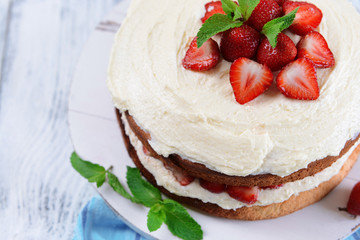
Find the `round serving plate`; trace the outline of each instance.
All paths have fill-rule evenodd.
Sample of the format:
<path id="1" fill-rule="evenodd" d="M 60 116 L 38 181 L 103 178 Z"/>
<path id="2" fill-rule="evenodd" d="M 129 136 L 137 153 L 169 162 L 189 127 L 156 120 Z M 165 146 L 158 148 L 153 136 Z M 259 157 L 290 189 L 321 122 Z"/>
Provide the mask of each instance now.
<path id="1" fill-rule="evenodd" d="M 130 0 L 122 0 L 113 10 L 97 27 L 86 45 L 80 58 L 74 75 L 69 104 L 69 125 L 72 139 L 76 152 L 84 159 L 108 167 L 113 166 L 113 171 L 122 183 L 126 186 L 126 166 L 134 166 L 125 148 L 116 117 L 112 100 L 106 85 L 107 68 L 114 36 L 125 16 Z M 345 207 L 346 203 L 353 185 L 360 180 L 360 162 L 358 162 L 350 173 L 339 186 L 320 202 L 287 216 L 276 219 L 251 222 L 225 219 L 210 216 L 192 209 L 188 210 L 192 217 L 201 225 L 204 232 L 204 239 L 323 239 L 329 240 L 342 239 L 352 233 L 360 223 L 360 218 L 355 219 L 344 212 L 337 211 L 338 207 Z M 113 191 L 108 185 L 104 184 L 98 191 L 111 208 L 132 228 L 137 232 L 150 239 L 170 239 L 174 238 L 165 225 L 151 234 L 147 229 L 146 223 L 148 208 L 130 202 Z M 360 0 L 353 0 L 359 11 Z"/>

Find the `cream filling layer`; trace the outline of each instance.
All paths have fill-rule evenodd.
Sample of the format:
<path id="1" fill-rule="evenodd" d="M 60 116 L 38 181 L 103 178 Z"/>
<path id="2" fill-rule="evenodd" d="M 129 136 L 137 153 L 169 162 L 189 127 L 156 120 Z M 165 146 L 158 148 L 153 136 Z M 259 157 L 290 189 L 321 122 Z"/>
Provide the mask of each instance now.
<path id="1" fill-rule="evenodd" d="M 212 193 L 201 187 L 197 179 L 188 186 L 181 186 L 176 180 L 171 171 L 165 168 L 162 162 L 157 159 L 147 155 L 143 151 L 143 146 L 141 142 L 130 128 L 124 114 L 123 114 L 122 120 L 125 127 L 125 132 L 129 137 L 131 143 L 135 149 L 141 163 L 155 178 L 158 185 L 164 187 L 170 192 L 177 195 L 187 197 L 196 198 L 206 203 L 211 203 L 216 204 L 224 209 L 235 209 L 247 206 L 264 206 L 285 201 L 293 195 L 297 195 L 302 192 L 315 188 L 321 184 L 321 183 L 329 180 L 338 173 L 345 162 L 357 145 L 358 145 L 359 141 L 341 158 L 336 161 L 333 165 L 314 175 L 300 180 L 284 184 L 281 188 L 275 189 L 261 189 L 259 193 L 258 200 L 255 204 L 251 205 L 245 204 L 230 197 L 226 192 L 219 194 Z"/>
<path id="2" fill-rule="evenodd" d="M 222 60 L 216 68 L 206 72 L 197 72 L 186 70 L 182 67 L 181 63 L 191 40 L 197 33 L 201 25 L 200 19 L 204 12 L 204 5 L 211 0 L 133 0 L 127 16 L 116 36 L 108 73 L 108 85 L 116 107 L 124 111 L 128 110 L 140 126 L 151 134 L 150 146 L 158 153 L 165 156 L 174 153 L 192 161 L 204 164 L 209 168 L 228 175 L 245 176 L 251 174 L 270 173 L 284 177 L 302 168 L 306 168 L 309 163 L 327 156 L 337 156 L 347 141 L 355 136 L 360 130 L 360 69 L 357 65 L 360 61 L 359 41 L 360 37 L 360 16 L 347 0 L 306 0 L 317 5 L 322 10 L 324 17 L 318 29 L 327 40 L 336 60 L 336 66 L 329 69 L 317 69 L 321 96 L 315 101 L 302 101 L 286 98 L 276 88 L 275 83 L 268 91 L 249 103 L 242 105 L 236 103 L 229 79 L 230 62 Z"/>

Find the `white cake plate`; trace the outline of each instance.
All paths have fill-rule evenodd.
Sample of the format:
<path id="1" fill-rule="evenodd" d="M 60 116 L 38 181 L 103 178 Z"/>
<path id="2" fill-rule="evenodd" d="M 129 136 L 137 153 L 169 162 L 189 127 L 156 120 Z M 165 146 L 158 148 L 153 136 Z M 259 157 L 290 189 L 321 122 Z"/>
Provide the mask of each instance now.
<path id="1" fill-rule="evenodd" d="M 116 118 L 111 98 L 106 86 L 106 77 L 107 67 L 114 36 L 125 16 L 130 0 L 122 0 L 104 21 L 99 24 L 86 45 L 78 63 L 73 81 L 69 105 L 69 124 L 74 148 L 82 158 L 102 165 L 106 167 L 114 166 L 113 171 L 126 186 L 126 166 L 134 166 L 126 150 Z M 351 189 L 360 179 L 360 162 L 358 162 L 352 171 L 337 188 L 321 201 L 291 215 L 272 220 L 250 222 L 217 218 L 189 209 L 191 216 L 201 225 L 204 232 L 204 239 L 293 239 L 314 239 L 321 240 L 342 239 L 352 233 L 360 223 L 360 218 L 355 219 L 344 212 L 339 212 L 336 208 L 346 206 Z M 150 233 L 147 229 L 146 220 L 148 208 L 134 204 L 114 192 L 108 185 L 104 184 L 98 191 L 112 209 L 137 232 L 151 239 L 173 239 L 174 237 L 164 224 L 157 232 Z M 356 0 L 358 5 L 360 0 Z"/>

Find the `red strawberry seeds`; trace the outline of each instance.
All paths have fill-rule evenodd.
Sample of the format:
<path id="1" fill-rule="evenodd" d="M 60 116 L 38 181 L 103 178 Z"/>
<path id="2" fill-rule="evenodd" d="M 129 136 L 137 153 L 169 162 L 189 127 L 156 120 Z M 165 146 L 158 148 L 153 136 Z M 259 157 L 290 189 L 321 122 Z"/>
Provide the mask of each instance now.
<path id="1" fill-rule="evenodd" d="M 267 38 L 264 38 L 260 44 L 257 54 L 257 61 L 262 64 L 266 65 L 273 71 L 279 70 L 286 65 L 295 59 L 297 55 L 297 49 L 294 43 L 286 34 L 280 33 L 278 36 L 278 40 L 276 48 L 272 48 Z"/>
<path id="2" fill-rule="evenodd" d="M 310 32 L 302 38 L 298 44 L 298 58 L 305 58 L 309 59 L 314 63 L 315 67 L 322 68 L 326 68 L 331 67 L 335 65 L 335 60 L 333 54 L 329 48 L 326 40 L 320 33 L 316 32 Z"/>
<path id="3" fill-rule="evenodd" d="M 202 23 L 203 23 L 209 18 L 213 15 L 218 13 L 219 14 L 225 14 L 225 12 L 223 10 L 221 1 L 212 1 L 214 2 L 210 2 L 205 5 L 205 14 L 203 18 L 201 18 Z"/>
<path id="4" fill-rule="evenodd" d="M 358 182 L 354 187 L 351 192 L 350 197 L 347 204 L 347 210 L 350 214 L 355 215 L 360 215 L 360 182 Z"/>
<path id="5" fill-rule="evenodd" d="M 319 25 L 321 21 L 323 16 L 322 11 L 313 4 L 305 2 L 286 1 L 283 5 L 283 10 L 285 14 L 287 14 L 294 10 L 298 7 L 300 7 L 296 14 L 295 20 L 289 29 L 296 34 L 300 35 L 304 35 L 316 29 Z"/>
<path id="6" fill-rule="evenodd" d="M 216 66 L 218 63 L 220 59 L 220 51 L 217 43 L 212 39 L 207 40 L 200 48 L 197 48 L 197 37 L 195 37 L 192 41 L 188 50 L 187 51 L 182 63 L 182 64 L 184 68 L 193 70 L 198 71 L 203 71 L 208 70 Z"/>
<path id="7" fill-rule="evenodd" d="M 247 23 L 253 27 L 258 31 L 261 31 L 264 25 L 268 22 L 274 19 L 282 16 L 282 12 L 281 8 L 278 3 L 274 0 L 261 0 L 259 4 L 257 6 L 252 13 L 251 17 L 249 18 Z"/>
<path id="8" fill-rule="evenodd" d="M 269 88 L 273 81 L 273 75 L 270 69 L 266 66 L 246 58 L 239 58 L 231 65 L 230 72 L 230 82 L 232 86 L 236 100 L 239 104 L 244 104 L 254 99 L 258 96 L 264 92 Z"/>
<path id="9" fill-rule="evenodd" d="M 230 196 L 231 197 L 237 200 L 247 204 L 253 204 L 257 201 L 259 192 L 259 188 L 257 187 L 249 187 L 231 186 L 227 186 L 226 192 L 227 190 L 227 192 Z"/>
<path id="10" fill-rule="evenodd" d="M 302 100 L 316 100 L 319 96 L 319 89 L 317 79 L 316 70 L 314 64 L 309 60 L 305 58 L 300 58 L 284 67 L 281 71 L 277 77 L 276 82 L 278 88 L 286 97 Z"/>
<path id="11" fill-rule="evenodd" d="M 245 24 L 240 27 L 233 28 L 223 33 L 220 46 L 221 52 L 224 59 L 231 62 L 241 57 L 252 58 L 256 53 L 256 51 L 260 42 L 260 34 L 256 30 Z"/>

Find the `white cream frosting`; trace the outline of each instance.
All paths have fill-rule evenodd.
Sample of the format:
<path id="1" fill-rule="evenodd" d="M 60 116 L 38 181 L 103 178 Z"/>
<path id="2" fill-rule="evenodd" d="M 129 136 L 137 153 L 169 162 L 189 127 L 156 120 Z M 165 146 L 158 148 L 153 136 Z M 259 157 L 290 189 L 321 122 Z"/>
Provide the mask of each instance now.
<path id="1" fill-rule="evenodd" d="M 134 147 L 141 163 L 155 178 L 158 185 L 162 186 L 172 193 L 181 196 L 195 198 L 199 199 L 206 203 L 211 203 L 216 204 L 224 209 L 235 209 L 247 206 L 263 206 L 282 202 L 288 200 L 293 195 L 297 195 L 302 192 L 313 189 L 320 185 L 322 183 L 329 180 L 339 172 L 347 159 L 358 144 L 357 142 L 344 156 L 340 158 L 331 166 L 316 174 L 297 181 L 286 183 L 281 188 L 275 189 L 262 189 L 260 190 L 257 202 L 251 205 L 248 205 L 232 198 L 225 192 L 218 194 L 212 193 L 201 187 L 197 179 L 187 186 L 181 186 L 177 181 L 170 170 L 166 169 L 161 161 L 157 159 L 147 155 L 143 151 L 143 146 L 141 142 L 132 131 L 124 115 L 123 115 L 122 120 L 124 124 L 126 133 L 129 137 L 131 143 Z"/>
<path id="2" fill-rule="evenodd" d="M 355 136 L 360 130 L 360 66 L 360 53 L 358 49 L 360 36 L 360 16 L 347 0 L 309 0 L 320 8 L 324 15 L 319 30 L 327 40 L 336 60 L 336 67 L 329 69 L 318 69 L 320 96 L 317 101 L 302 101 L 286 98 L 276 88 L 275 84 L 264 94 L 245 105 L 238 104 L 235 100 L 229 80 L 230 63 L 222 59 L 217 67 L 207 72 L 194 72 L 183 68 L 181 63 L 190 41 L 196 34 L 201 25 L 200 19 L 204 12 L 204 4 L 210 0 L 146 0 L 133 0 L 126 19 L 116 36 L 108 73 L 108 83 L 115 105 L 123 111 L 128 110 L 142 128 L 151 134 L 150 144 L 156 152 L 165 156 L 175 153 L 192 161 L 202 163 L 212 169 L 229 175 L 244 176 L 251 174 L 268 173 L 284 176 L 305 167 L 311 162 L 329 156 L 337 156 L 347 141 Z"/>

